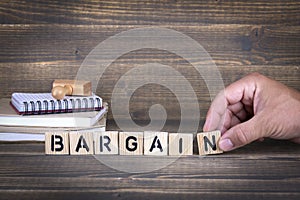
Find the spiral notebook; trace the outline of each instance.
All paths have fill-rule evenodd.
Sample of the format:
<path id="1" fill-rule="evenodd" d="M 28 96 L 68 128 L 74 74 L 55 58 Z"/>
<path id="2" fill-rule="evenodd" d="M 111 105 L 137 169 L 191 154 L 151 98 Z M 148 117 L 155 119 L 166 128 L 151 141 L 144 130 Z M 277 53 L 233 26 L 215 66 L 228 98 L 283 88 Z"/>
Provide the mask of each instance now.
<path id="1" fill-rule="evenodd" d="M 108 106 L 106 102 L 103 103 L 103 108 L 99 111 L 82 112 L 66 113 L 53 114 L 43 115 L 20 115 L 16 113 L 12 106 L 8 105 L 11 99 L 0 99 L 0 132 L 5 132 L 4 128 L 9 131 L 9 127 L 11 127 L 11 131 L 17 130 L 17 132 L 26 132 L 27 128 L 41 129 L 35 131 L 40 132 L 43 130 L 47 130 L 58 131 L 59 128 L 72 130 L 73 128 L 78 130 L 85 128 L 96 128 L 101 120 L 101 119 L 106 118 L 106 114 L 108 109 Z"/>
<path id="2" fill-rule="evenodd" d="M 67 96 L 61 100 L 57 100 L 53 98 L 51 93 L 12 93 L 11 104 L 18 114 L 22 115 L 45 114 L 51 114 L 75 112 L 94 111 L 100 111 L 103 107 L 102 103 L 102 99 L 98 96 L 94 94 L 90 96 Z"/>

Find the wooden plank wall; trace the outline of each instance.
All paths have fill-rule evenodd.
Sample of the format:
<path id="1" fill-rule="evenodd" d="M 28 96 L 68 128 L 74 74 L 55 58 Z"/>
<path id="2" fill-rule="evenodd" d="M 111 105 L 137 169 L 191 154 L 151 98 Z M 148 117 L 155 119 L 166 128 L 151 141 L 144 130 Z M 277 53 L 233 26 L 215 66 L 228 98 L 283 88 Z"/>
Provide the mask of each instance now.
<path id="1" fill-rule="evenodd" d="M 49 92 L 53 79 L 62 78 L 70 79 L 75 78 L 78 69 L 85 56 L 98 44 L 109 37 L 126 30 L 150 26 L 170 28 L 186 34 L 198 42 L 205 48 L 217 65 L 226 86 L 227 85 L 249 73 L 256 71 L 280 81 L 296 89 L 300 89 L 300 1 L 268 0 L 239 1 L 211 0 L 200 1 L 194 0 L 189 1 L 177 0 L 166 1 L 138 0 L 121 1 L 117 0 L 109 1 L 81 0 L 45 1 L 37 0 L 1 0 L 0 5 L 0 40 L 1 44 L 0 63 L 0 98 L 9 97 L 12 92 Z M 210 103 L 209 95 L 205 84 L 201 76 L 181 58 L 168 52 L 142 49 L 122 56 L 108 68 L 97 87 L 97 93 L 109 102 L 115 83 L 123 74 L 137 64 L 143 64 L 154 61 L 174 67 L 184 75 L 194 88 L 200 103 L 201 117 L 200 130 Z M 179 104 L 174 95 L 168 89 L 155 85 L 151 85 L 139 89 L 132 98 L 130 106 L 133 119 L 137 121 L 149 120 L 147 112 L 150 106 L 155 103 L 160 103 L 165 106 L 169 120 L 178 120 L 180 116 Z M 112 119 L 111 112 L 108 119 Z"/>

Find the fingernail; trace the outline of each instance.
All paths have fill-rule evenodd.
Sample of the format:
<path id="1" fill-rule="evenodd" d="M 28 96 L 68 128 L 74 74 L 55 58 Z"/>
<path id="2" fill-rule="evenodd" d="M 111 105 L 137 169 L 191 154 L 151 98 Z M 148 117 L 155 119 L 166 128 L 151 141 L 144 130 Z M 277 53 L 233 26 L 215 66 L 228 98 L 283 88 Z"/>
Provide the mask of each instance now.
<path id="1" fill-rule="evenodd" d="M 234 146 L 230 139 L 226 138 L 227 139 L 222 139 L 219 143 L 219 147 L 224 151 L 228 151 L 232 149 Z"/>

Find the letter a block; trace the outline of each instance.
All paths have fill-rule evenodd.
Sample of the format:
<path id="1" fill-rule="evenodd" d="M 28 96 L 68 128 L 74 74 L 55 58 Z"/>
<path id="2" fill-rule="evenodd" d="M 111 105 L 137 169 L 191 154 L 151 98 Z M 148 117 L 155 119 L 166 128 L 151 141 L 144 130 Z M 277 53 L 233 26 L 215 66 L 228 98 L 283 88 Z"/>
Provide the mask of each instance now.
<path id="1" fill-rule="evenodd" d="M 119 134 L 118 136 L 118 131 L 107 131 L 105 132 L 94 132 L 94 136 L 95 154 L 118 154 L 119 152 L 119 145 L 118 140 Z"/>
<path id="2" fill-rule="evenodd" d="M 70 154 L 73 155 L 83 155 L 94 154 L 93 141 L 93 133 L 91 132 L 75 132 L 75 131 L 69 133 L 70 145 Z"/>
<path id="3" fill-rule="evenodd" d="M 69 137 L 68 132 L 48 132 L 46 133 L 45 134 L 45 154 L 66 155 L 67 154 L 69 154 Z"/>
<path id="4" fill-rule="evenodd" d="M 223 153 L 223 151 L 218 147 L 218 143 L 221 136 L 221 132 L 219 131 L 211 131 L 213 132 L 208 132 L 198 133 L 197 136 L 198 146 L 200 155 L 217 154 Z"/>
<path id="5" fill-rule="evenodd" d="M 144 134 L 144 155 L 156 155 L 161 156 L 168 155 L 168 133 L 166 132 L 159 132 L 145 131 Z"/>
<path id="6" fill-rule="evenodd" d="M 119 135 L 119 151 L 120 155 L 143 155 L 143 132 L 120 132 Z"/>
<path id="7" fill-rule="evenodd" d="M 169 136 L 169 155 L 172 156 L 191 155 L 193 155 L 193 134 L 177 133 L 170 133 Z"/>

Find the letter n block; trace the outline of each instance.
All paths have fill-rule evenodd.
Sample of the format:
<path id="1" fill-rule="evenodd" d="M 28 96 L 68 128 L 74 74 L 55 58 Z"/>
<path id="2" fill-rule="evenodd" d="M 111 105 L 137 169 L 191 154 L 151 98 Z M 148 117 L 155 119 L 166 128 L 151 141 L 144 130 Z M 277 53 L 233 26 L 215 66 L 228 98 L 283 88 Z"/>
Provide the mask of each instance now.
<path id="1" fill-rule="evenodd" d="M 161 132 L 145 131 L 144 134 L 144 155 L 152 155 L 163 156 L 168 155 L 168 133 L 166 132 Z"/>
<path id="2" fill-rule="evenodd" d="M 83 132 L 77 131 L 79 132 L 74 131 L 69 133 L 70 145 L 70 154 L 73 155 L 85 155 L 94 154 L 93 135 L 93 133 L 91 132 Z"/>
<path id="3" fill-rule="evenodd" d="M 119 135 L 119 151 L 120 155 L 143 155 L 143 132 L 120 132 Z"/>
<path id="4" fill-rule="evenodd" d="M 208 132 L 198 133 L 197 136 L 198 146 L 200 155 L 217 154 L 223 153 L 223 151 L 218 147 L 218 143 L 221 136 L 221 132 L 219 131 L 210 131 L 212 132 Z"/>
<path id="5" fill-rule="evenodd" d="M 118 154 L 119 152 L 119 141 L 118 143 L 119 138 L 118 131 L 107 131 L 103 132 L 94 132 L 94 144 L 95 154 Z"/>
<path id="6" fill-rule="evenodd" d="M 45 154 L 64 155 L 69 154 L 69 137 L 68 132 L 48 132 L 46 133 L 45 134 Z"/>
<path id="7" fill-rule="evenodd" d="M 193 155 L 193 134 L 181 133 L 170 133 L 169 136 L 169 155 L 172 156 L 191 155 Z"/>

